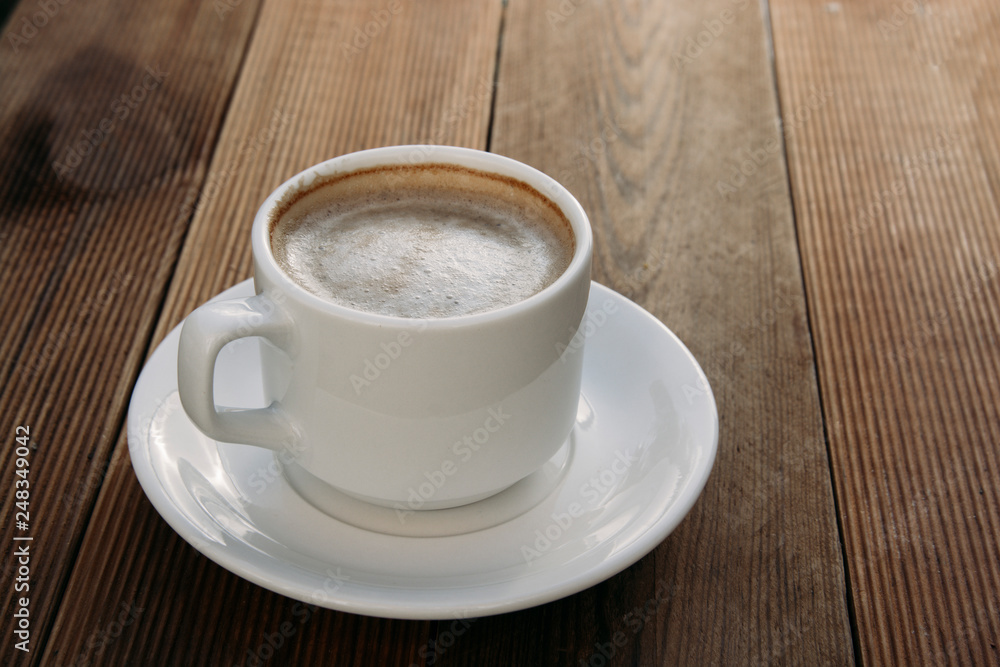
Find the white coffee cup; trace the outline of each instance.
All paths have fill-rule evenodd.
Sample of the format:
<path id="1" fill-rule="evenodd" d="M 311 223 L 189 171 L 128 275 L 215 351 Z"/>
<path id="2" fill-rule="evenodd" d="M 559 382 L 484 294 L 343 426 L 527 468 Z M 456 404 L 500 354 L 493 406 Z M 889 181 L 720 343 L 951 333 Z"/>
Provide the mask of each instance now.
<path id="1" fill-rule="evenodd" d="M 440 509 L 467 504 L 500 492 L 538 469 L 564 445 L 574 423 L 579 400 L 583 352 L 573 339 L 584 315 L 590 288 L 592 233 L 585 211 L 570 193 L 547 175 L 507 157 L 469 149 L 440 146 L 395 146 L 352 153 L 318 164 L 289 179 L 270 195 L 257 212 L 252 230 L 256 296 L 204 304 L 188 317 L 181 334 L 178 363 L 179 391 L 183 407 L 197 427 L 213 439 L 270 448 L 337 490 L 368 502 L 389 507 L 413 503 L 414 488 L 433 489 L 420 495 L 420 509 Z M 279 206 L 328 176 L 385 165 L 452 164 L 518 180 L 534 188 L 556 205 L 570 222 L 576 246 L 569 266 L 552 284 L 522 301 L 490 311 L 448 318 L 403 318 L 355 310 L 316 296 L 292 280 L 275 262 L 269 235 Z M 213 380 L 216 357 L 227 343 L 246 336 L 264 337 L 262 365 L 265 394 L 274 401 L 266 409 L 222 409 L 215 405 Z"/>

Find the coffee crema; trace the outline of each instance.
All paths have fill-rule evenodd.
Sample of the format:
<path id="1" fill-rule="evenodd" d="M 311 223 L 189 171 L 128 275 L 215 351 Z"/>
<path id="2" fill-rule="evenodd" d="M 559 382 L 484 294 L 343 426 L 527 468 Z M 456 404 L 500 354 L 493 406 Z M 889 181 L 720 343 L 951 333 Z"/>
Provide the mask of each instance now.
<path id="1" fill-rule="evenodd" d="M 486 312 L 519 302 L 549 286 L 568 268 L 576 244 L 569 221 L 555 205 L 535 189 L 514 179 L 454 165 L 424 164 L 373 168 L 331 177 L 279 204 L 271 224 L 271 248 L 278 265 L 299 285 L 321 298 L 361 311 L 408 318 L 444 318 Z"/>

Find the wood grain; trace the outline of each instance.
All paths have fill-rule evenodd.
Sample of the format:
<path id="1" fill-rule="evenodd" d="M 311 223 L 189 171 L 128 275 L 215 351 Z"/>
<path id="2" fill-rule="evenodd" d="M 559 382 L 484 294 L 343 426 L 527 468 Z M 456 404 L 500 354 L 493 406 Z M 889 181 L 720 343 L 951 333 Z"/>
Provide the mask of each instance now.
<path id="1" fill-rule="evenodd" d="M 1000 13 L 995 3 L 805 3 L 776 0 L 772 3 L 778 76 L 784 113 L 807 105 L 810 86 L 830 89 L 830 101 L 789 133 L 788 152 L 817 357 L 862 656 L 866 664 L 1000 664 L 1000 279 L 1000 159 L 1000 97 L 997 41 Z"/>
<path id="2" fill-rule="evenodd" d="M 3 659 L 45 664 L 554 664 L 1000 664 L 1000 245 L 997 8 L 982 0 L 954 4 L 773 1 L 775 82 L 768 51 L 767 15 L 747 0 L 632 2 L 380 3 L 335 4 L 317 0 L 123 3 L 64 3 L 34 32 L 24 27 L 41 5 L 23 2 L 6 24 L 0 62 L 0 359 L 3 480 L 13 480 L 13 426 L 32 426 L 32 656 L 17 655 L 10 632 L 0 642 Z M 681 336 L 707 370 L 723 418 L 719 456 L 708 486 L 689 517 L 655 552 L 616 577 L 572 597 L 526 611 L 477 620 L 455 637 L 450 624 L 388 621 L 316 609 L 253 585 L 211 563 L 178 537 L 148 504 L 130 468 L 122 424 L 131 386 L 150 347 L 203 299 L 250 275 L 249 226 L 259 201 L 287 176 L 327 157 L 365 147 L 413 141 L 487 147 L 537 166 L 567 184 L 591 214 L 596 236 L 595 278 L 641 303 Z M 366 26 L 391 5 L 391 19 L 364 36 Z M 847 597 L 833 490 L 846 552 Z M 13 517 L 15 496 L 4 493 L 4 517 Z M 14 608 L 5 574 L 4 607 Z"/>
<path id="3" fill-rule="evenodd" d="M 505 646 L 503 660 L 464 642 L 445 657 L 447 664 L 600 664 L 615 641 L 611 664 L 846 664 L 852 662 L 852 646 L 835 512 L 779 126 L 775 87 L 769 67 L 766 25 L 755 3 L 533 3 L 511 0 L 506 14 L 492 150 L 532 164 L 567 184 L 587 209 L 595 230 L 595 278 L 635 299 L 679 334 L 706 368 L 721 414 L 720 450 L 709 484 L 688 519 L 651 555 L 619 577 L 555 606 L 484 621 L 476 630 L 481 646 Z"/>
<path id="4" fill-rule="evenodd" d="M 33 452 L 29 455 L 31 563 L 30 590 L 15 592 L 6 550 L 2 606 L 13 613 L 15 596 L 30 598 L 32 654 L 15 651 L 13 633 L 4 631 L 0 644 L 4 661 L 39 659 L 124 419 L 128 396 L 138 371 L 190 218 L 180 213 L 186 191 L 200 187 L 253 23 L 256 2 L 245 2 L 242 13 L 221 24 L 207 4 L 153 1 L 126 8 L 115 2 L 49 3 L 47 15 L 34 3 L 23 2 L 7 23 L 0 59 L 0 236 L 0 305 L 0 428 L 3 484 L 14 487 L 14 426 L 30 426 Z M 3 543 L 10 546 L 14 528 L 14 492 L 3 492 Z"/>
<path id="5" fill-rule="evenodd" d="M 156 328 L 154 344 L 187 313 L 210 296 L 251 275 L 249 231 L 257 206 L 278 184 L 305 167 L 345 152 L 379 145 L 428 142 L 486 147 L 501 5 L 452 2 L 431 5 L 405 1 L 367 43 L 353 39 L 387 4 L 376 2 L 335 5 L 317 0 L 273 1 L 264 3 L 204 187 L 193 192 L 187 203 L 194 217 Z M 407 664 L 418 660 L 433 627 L 427 622 L 393 622 L 312 608 L 254 585 L 222 569 L 190 548 L 157 514 L 145 498 L 128 463 L 126 438 L 120 433 L 115 452 L 116 465 L 106 479 L 44 658 L 53 663 L 81 656 L 108 664 L 251 665 L 268 653 L 269 640 L 288 622 L 295 632 L 267 656 L 268 664 Z M 143 609 L 117 640 L 94 647 L 87 645 L 94 633 L 114 622 L 123 602 Z M 231 15 L 248 10 L 241 4 Z"/>

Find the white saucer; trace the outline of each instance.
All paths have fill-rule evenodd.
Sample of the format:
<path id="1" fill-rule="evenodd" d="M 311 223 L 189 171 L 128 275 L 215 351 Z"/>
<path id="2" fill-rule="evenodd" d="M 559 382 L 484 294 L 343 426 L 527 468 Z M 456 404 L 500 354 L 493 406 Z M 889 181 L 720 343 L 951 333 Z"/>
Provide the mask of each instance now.
<path id="1" fill-rule="evenodd" d="M 717 450 L 718 416 L 712 392 L 697 362 L 674 334 L 633 302 L 593 282 L 584 330 L 586 337 L 583 388 L 568 463 L 550 492 L 521 514 L 489 528 L 449 535 L 455 526 L 440 526 L 439 537 L 408 537 L 359 528 L 329 516 L 302 498 L 280 472 L 272 451 L 215 441 L 203 436 L 188 419 L 178 400 L 176 374 L 178 326 L 159 345 L 138 379 L 128 413 L 128 438 L 133 468 L 150 501 L 169 524 L 200 552 L 238 575 L 281 594 L 332 609 L 391 618 L 424 619 L 468 618 L 517 610 L 545 603 L 590 587 L 625 569 L 660 544 L 690 510 L 707 480 Z M 216 401 L 221 404 L 255 408 L 263 404 L 256 339 L 232 342 L 220 355 L 216 372 Z M 217 299 L 252 295 L 250 279 L 220 294 Z"/>

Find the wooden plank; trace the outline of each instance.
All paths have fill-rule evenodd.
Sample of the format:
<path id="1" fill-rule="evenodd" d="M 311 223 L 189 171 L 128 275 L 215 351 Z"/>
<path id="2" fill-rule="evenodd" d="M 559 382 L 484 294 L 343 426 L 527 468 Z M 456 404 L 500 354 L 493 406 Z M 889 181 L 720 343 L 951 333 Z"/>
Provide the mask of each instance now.
<path id="1" fill-rule="evenodd" d="M 589 211 L 595 230 L 595 278 L 637 300 L 679 334 L 706 368 L 722 414 L 719 459 L 705 491 L 689 517 L 654 553 L 611 581 L 560 603 L 484 621 L 444 656 L 440 664 L 600 664 L 613 652 L 610 664 L 849 664 L 852 650 L 840 548 L 789 195 L 781 147 L 775 90 L 769 66 L 766 30 L 757 3 L 533 3 L 511 0 L 507 12 L 491 150 L 531 163 L 566 183 Z M 742 161 L 755 158 L 749 176 L 736 180 Z"/>
<path id="2" fill-rule="evenodd" d="M 996 47 L 1000 14 L 996 3 L 972 0 L 961 3 L 806 3 L 775 0 L 772 5 L 782 108 L 802 107 L 812 85 L 832 90 L 831 101 L 789 134 L 788 151 L 821 384 L 863 662 L 870 664 L 1000 664 L 1000 422 L 1000 158 L 1000 58 Z"/>
<path id="3" fill-rule="evenodd" d="M 195 216 L 154 336 L 156 341 L 204 299 L 252 274 L 249 233 L 254 213 L 265 196 L 285 179 L 307 166 L 342 153 L 378 145 L 429 142 L 485 148 L 501 8 L 499 3 L 330 3 L 319 0 L 269 1 L 263 8 L 203 191 L 190 202 Z M 116 640 L 100 647 L 102 664 L 253 664 L 268 652 L 268 640 L 288 622 L 295 631 L 275 652 L 275 664 L 354 664 L 367 657 L 379 664 L 407 664 L 418 659 L 433 624 L 425 622 L 392 622 L 309 608 L 238 578 L 193 551 L 162 521 L 145 498 L 129 465 L 124 434 L 118 438 L 114 467 L 103 488 L 46 653 L 46 660 L 93 659 L 98 651 L 87 644 L 94 631 L 114 622 L 123 602 L 144 609 Z M 368 42 L 354 42 L 357 32 L 389 5 L 399 10 Z"/>
<path id="4" fill-rule="evenodd" d="M 12 545 L 12 535 L 30 535 L 30 589 L 17 591 L 5 574 L 2 605 L 13 614 L 15 598 L 29 598 L 32 653 L 16 651 L 10 630 L 0 638 L 3 660 L 38 662 L 124 418 L 128 394 L 137 374 L 189 221 L 181 206 L 188 189 L 200 187 L 254 21 L 256 2 L 245 2 L 241 14 L 220 23 L 209 4 L 154 1 L 128 8 L 110 0 L 90 3 L 21 3 L 6 25 L 0 57 L 0 310 L 0 429 L 3 483 L 12 489 L 15 479 L 14 435 L 17 424 L 31 427 L 29 531 L 15 530 L 13 490 L 3 493 L 3 544 Z"/>

